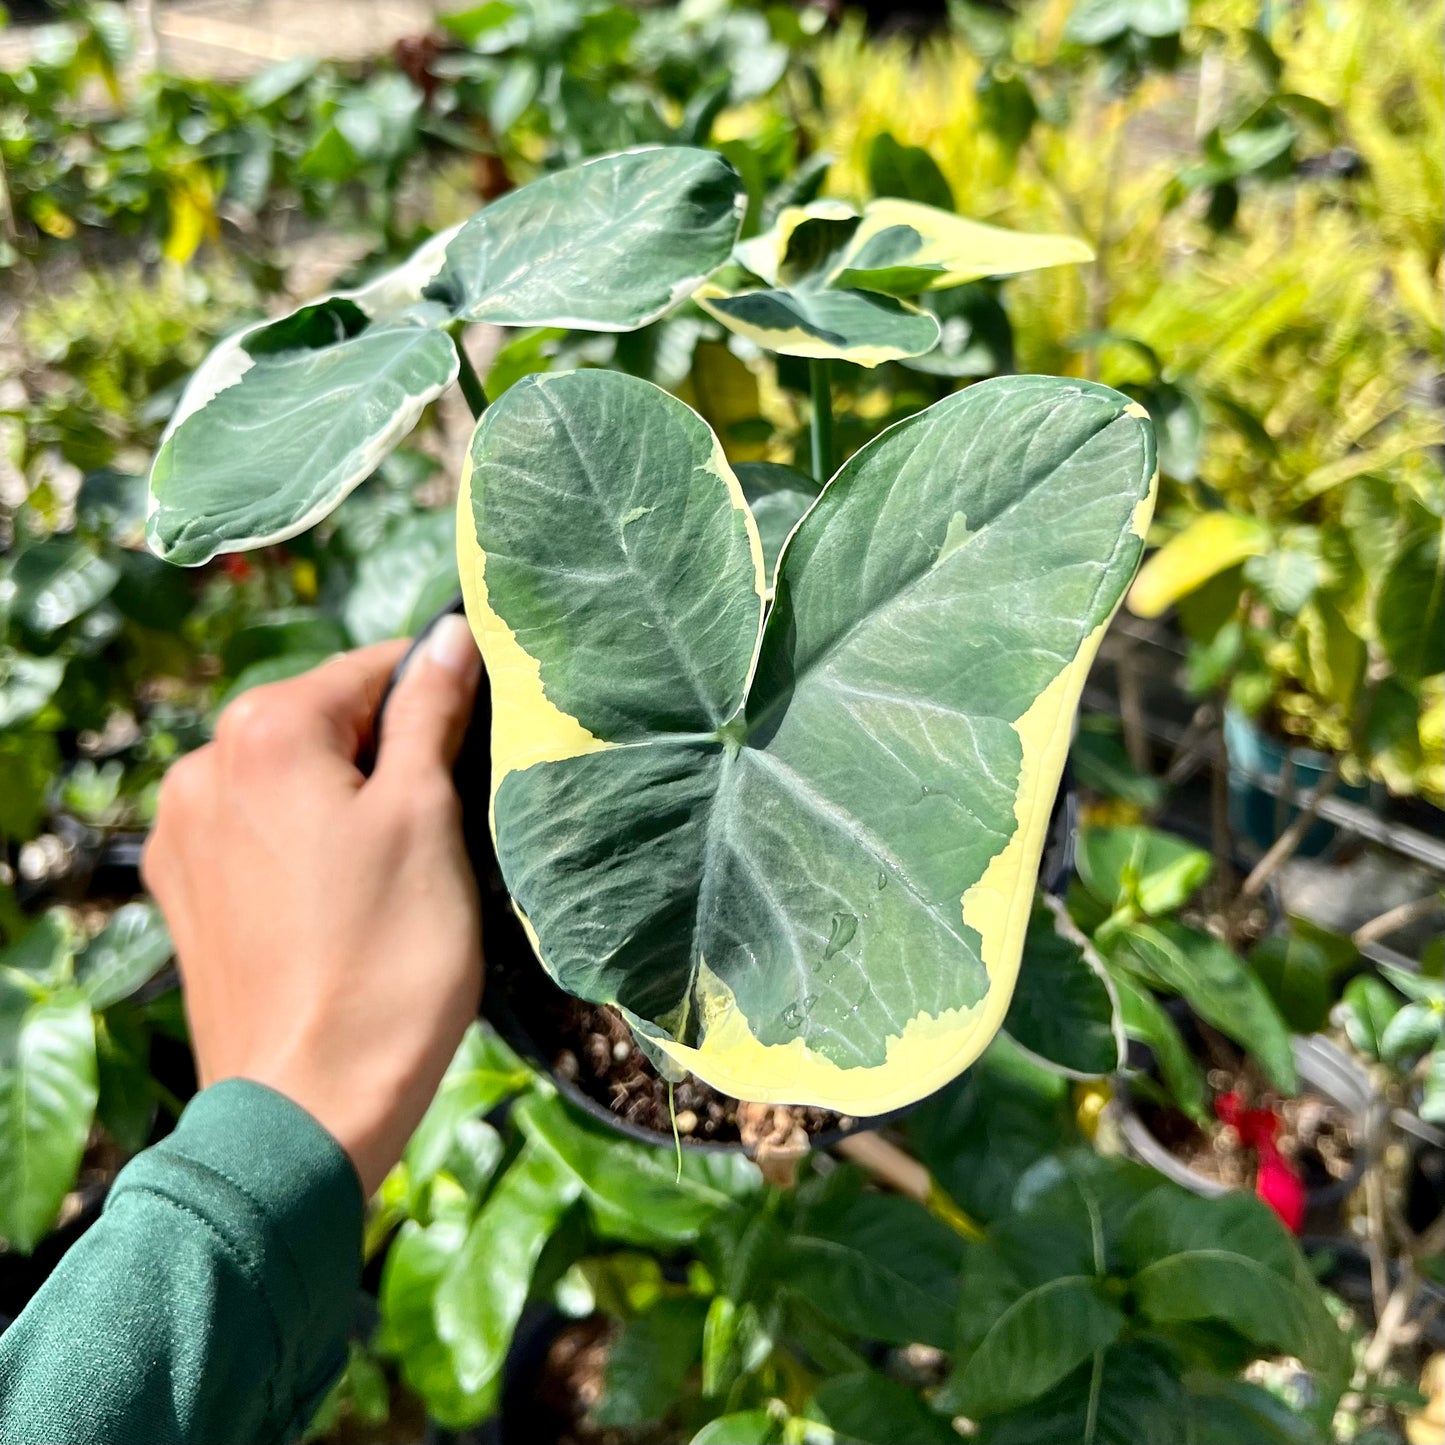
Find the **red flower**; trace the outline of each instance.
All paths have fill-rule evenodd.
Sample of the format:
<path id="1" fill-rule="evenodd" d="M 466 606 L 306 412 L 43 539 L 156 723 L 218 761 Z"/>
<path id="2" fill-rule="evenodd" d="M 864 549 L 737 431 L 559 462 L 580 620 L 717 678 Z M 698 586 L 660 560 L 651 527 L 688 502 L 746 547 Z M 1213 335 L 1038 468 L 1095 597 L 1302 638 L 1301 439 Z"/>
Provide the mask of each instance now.
<path id="1" fill-rule="evenodd" d="M 1232 1091 L 1216 1097 L 1215 1112 L 1222 1122 L 1235 1128 L 1245 1146 L 1256 1151 L 1258 1161 L 1255 1192 L 1273 1210 L 1292 1233 L 1299 1234 L 1303 1229 L 1306 1204 L 1306 1194 L 1302 1179 L 1294 1165 L 1279 1152 L 1276 1141 L 1282 1122 L 1274 1110 L 1245 1108 L 1241 1095 Z"/>

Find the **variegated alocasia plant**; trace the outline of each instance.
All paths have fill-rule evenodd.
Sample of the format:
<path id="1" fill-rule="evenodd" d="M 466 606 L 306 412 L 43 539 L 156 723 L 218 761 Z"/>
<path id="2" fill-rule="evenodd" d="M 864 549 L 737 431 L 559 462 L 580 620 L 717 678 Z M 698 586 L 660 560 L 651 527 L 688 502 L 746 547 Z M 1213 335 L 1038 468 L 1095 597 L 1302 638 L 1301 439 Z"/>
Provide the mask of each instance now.
<path id="1" fill-rule="evenodd" d="M 458 505 L 459 560 L 468 613 L 488 664 L 493 706 L 491 819 L 502 873 L 546 970 L 574 996 L 618 1005 L 651 1050 L 741 1099 L 816 1104 L 866 1116 L 904 1105 L 932 1091 L 975 1059 L 1005 1018 L 1019 965 L 1043 840 L 1086 670 L 1138 563 L 1156 480 L 1153 432 L 1139 405 L 1088 381 L 1017 375 L 971 386 L 883 433 L 844 464 L 788 536 L 770 577 L 745 493 L 708 426 L 683 403 L 641 379 L 590 370 L 527 378 L 509 390 L 478 424 Z"/>
<path id="2" fill-rule="evenodd" d="M 402 266 L 361 289 L 324 297 L 281 319 L 254 326 L 222 342 L 198 369 L 172 418 L 152 468 L 147 536 L 154 552 L 185 565 L 292 537 L 325 517 L 412 430 L 426 405 L 460 377 L 476 410 L 485 404 L 459 344 L 460 326 L 472 322 L 626 332 L 658 318 L 726 260 L 738 235 L 744 202 L 741 180 L 717 153 L 685 147 L 652 147 L 604 156 L 547 176 L 499 199 L 456 229 L 431 239 Z"/>
<path id="3" fill-rule="evenodd" d="M 732 287 L 710 284 L 698 290 L 698 303 L 730 330 L 770 351 L 819 360 L 838 359 L 867 367 L 929 353 L 942 335 L 937 318 L 908 298 L 990 277 L 1001 277 L 1093 258 L 1086 243 L 1066 235 L 1022 233 L 988 225 L 913 201 L 884 197 L 870 202 L 861 213 L 844 203 L 829 199 L 783 210 L 772 231 L 737 245 L 733 256 L 739 267 L 758 280 Z"/>

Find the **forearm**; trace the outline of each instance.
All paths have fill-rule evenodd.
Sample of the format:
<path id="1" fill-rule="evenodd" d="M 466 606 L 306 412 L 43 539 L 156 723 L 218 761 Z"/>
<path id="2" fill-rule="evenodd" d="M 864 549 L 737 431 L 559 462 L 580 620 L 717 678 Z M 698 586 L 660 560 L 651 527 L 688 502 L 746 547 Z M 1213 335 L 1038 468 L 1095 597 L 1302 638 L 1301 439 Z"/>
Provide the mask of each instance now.
<path id="1" fill-rule="evenodd" d="M 344 1360 L 345 1336 L 359 1275 L 363 1202 L 354 1169 L 337 1143 L 297 1105 L 261 1085 L 231 1080 L 199 1094 L 170 1138 L 132 1161 L 118 1179 L 101 1219 L 79 1242 L 0 1342 L 0 1443 L 12 1445 L 64 1440 L 69 1445 L 165 1445 L 169 1442 L 260 1445 L 298 1435 Z"/>

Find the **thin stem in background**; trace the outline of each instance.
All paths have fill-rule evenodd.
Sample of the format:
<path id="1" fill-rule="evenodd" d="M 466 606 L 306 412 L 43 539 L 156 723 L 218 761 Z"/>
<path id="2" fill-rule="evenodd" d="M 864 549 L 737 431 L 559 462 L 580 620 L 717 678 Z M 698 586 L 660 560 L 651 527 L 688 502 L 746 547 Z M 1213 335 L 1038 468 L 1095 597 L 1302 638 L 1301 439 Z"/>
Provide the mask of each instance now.
<path id="1" fill-rule="evenodd" d="M 1096 1350 L 1093 1355 L 1083 1445 L 1095 1445 L 1097 1430 L 1098 1416 L 1103 1377 L 1104 1351 Z"/>
<path id="2" fill-rule="evenodd" d="M 1351 936 L 1356 947 L 1362 948 L 1429 916 L 1444 907 L 1439 893 L 1434 893 L 1393 907 L 1378 915 L 1356 929 Z"/>
<path id="3" fill-rule="evenodd" d="M 1137 646 L 1133 637 L 1123 636 L 1115 665 L 1121 721 L 1127 755 L 1136 769 L 1143 773 L 1153 774 L 1152 753 L 1144 718 L 1143 693 Z"/>
<path id="4" fill-rule="evenodd" d="M 811 465 L 814 478 L 821 487 L 832 476 L 833 430 L 831 387 L 828 361 L 824 359 L 809 359 Z"/>
<path id="5" fill-rule="evenodd" d="M 1210 779 L 1211 845 L 1216 877 L 1225 880 L 1233 880 L 1233 841 L 1230 817 L 1229 760 L 1225 729 L 1225 706 L 1222 698 L 1216 706 L 1213 730 L 1213 764 Z"/>
<path id="6" fill-rule="evenodd" d="M 481 381 L 466 351 L 461 330 L 457 329 L 451 333 L 459 362 L 459 384 L 474 420 L 479 420 L 488 406 L 488 401 Z"/>
<path id="7" fill-rule="evenodd" d="M 1305 835 L 1318 816 L 1321 805 L 1333 792 L 1340 779 L 1343 755 L 1336 755 L 1329 771 L 1316 789 L 1308 804 L 1301 808 L 1296 818 L 1254 867 L 1241 887 L 1241 897 L 1248 899 L 1256 897 L 1262 892 L 1266 884 L 1294 854 Z"/>

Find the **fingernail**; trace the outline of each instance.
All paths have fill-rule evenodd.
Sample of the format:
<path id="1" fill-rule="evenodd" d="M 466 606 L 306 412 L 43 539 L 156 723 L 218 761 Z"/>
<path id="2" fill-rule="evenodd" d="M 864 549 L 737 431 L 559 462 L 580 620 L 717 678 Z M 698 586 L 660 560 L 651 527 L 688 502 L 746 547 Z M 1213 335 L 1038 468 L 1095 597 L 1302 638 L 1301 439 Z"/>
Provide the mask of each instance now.
<path id="1" fill-rule="evenodd" d="M 433 628 L 425 643 L 425 654 L 429 660 L 469 682 L 474 682 L 479 675 L 481 659 L 469 625 L 465 617 L 459 614 L 449 614 L 441 619 Z"/>

